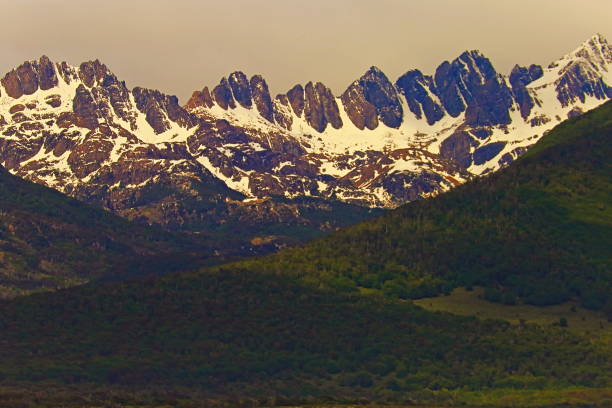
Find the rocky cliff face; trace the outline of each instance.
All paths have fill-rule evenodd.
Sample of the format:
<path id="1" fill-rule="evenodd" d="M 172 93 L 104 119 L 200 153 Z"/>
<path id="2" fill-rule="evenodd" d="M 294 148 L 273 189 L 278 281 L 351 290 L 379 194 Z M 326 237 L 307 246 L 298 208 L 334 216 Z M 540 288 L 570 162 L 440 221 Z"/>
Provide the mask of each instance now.
<path id="1" fill-rule="evenodd" d="M 612 51 L 604 38 L 596 35 L 574 51 L 545 68 L 536 65 L 514 68 L 508 77 L 498 73 L 488 59 L 475 50 L 440 65 L 432 76 L 412 69 L 393 82 L 379 69 L 373 66 L 337 97 L 320 81 L 295 86 L 287 92 L 273 97 L 263 76 L 233 72 L 214 87 L 196 91 L 182 108 L 176 97 L 141 88 L 130 89 L 99 61 L 86 62 L 77 67 L 51 61 L 45 57 L 25 63 L 0 79 L 0 163 L 13 173 L 142 222 L 158 223 L 167 228 L 186 231 L 235 230 L 248 226 L 254 235 L 259 227 L 283 214 L 283 222 L 321 231 L 343 224 L 334 211 L 323 210 L 325 203 L 338 201 L 366 207 L 390 207 L 445 191 L 476 175 L 485 174 L 510 163 L 557 123 L 601 104 L 611 96 Z M 320 213 L 313 217 L 313 203 L 304 204 L 301 199 L 314 200 Z M 277 214 L 268 218 L 253 211 Z"/>
<path id="2" fill-rule="evenodd" d="M 375 66 L 351 84 L 339 97 L 334 98 L 323 84 L 297 85 L 285 94 L 278 95 L 273 104 L 274 113 L 266 117 L 268 123 L 264 126 L 242 111 L 228 109 L 220 117 L 235 125 L 270 133 L 284 133 L 297 139 L 309 134 L 320 135 L 301 142 L 308 152 L 325 152 L 327 157 L 358 154 L 404 147 L 417 147 L 434 154 L 437 160 L 446 161 L 445 170 L 450 172 L 449 161 L 464 171 L 445 175 L 439 185 L 433 187 L 436 193 L 452 186 L 444 182 L 450 178 L 465 180 L 471 174 L 484 174 L 509 163 L 546 132 L 561 121 L 595 107 L 610 97 L 610 47 L 602 36 L 595 35 L 573 52 L 544 68 L 535 64 L 528 67 L 516 66 L 508 76 L 498 73 L 489 59 L 477 51 L 465 52 L 455 59 L 441 64 L 430 77 L 417 70 L 410 70 L 393 83 Z M 400 196 L 387 190 L 379 191 L 380 200 L 375 200 L 371 205 L 395 205 Z M 190 102 L 187 109 L 199 116 L 218 115 L 217 111 L 203 103 L 196 106 Z"/>

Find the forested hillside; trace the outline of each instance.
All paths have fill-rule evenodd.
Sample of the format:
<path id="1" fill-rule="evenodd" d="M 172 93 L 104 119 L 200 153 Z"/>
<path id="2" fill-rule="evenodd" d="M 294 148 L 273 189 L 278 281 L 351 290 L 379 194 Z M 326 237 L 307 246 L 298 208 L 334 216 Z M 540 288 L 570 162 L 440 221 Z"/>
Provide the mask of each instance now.
<path id="1" fill-rule="evenodd" d="M 318 241 L 265 258 L 245 261 L 235 266 L 257 272 L 264 271 L 294 275 L 318 286 L 347 291 L 379 291 L 391 297 L 417 298 L 444 293 L 457 286 L 483 285 L 489 288 L 486 294 L 489 299 L 512 304 L 518 302 L 542 305 L 559 303 L 577 296 L 587 308 L 598 309 L 612 307 L 612 181 L 612 102 L 594 111 L 566 122 L 554 129 L 520 160 L 495 174 L 477 179 L 434 199 L 412 203 L 376 219 L 336 233 Z"/>

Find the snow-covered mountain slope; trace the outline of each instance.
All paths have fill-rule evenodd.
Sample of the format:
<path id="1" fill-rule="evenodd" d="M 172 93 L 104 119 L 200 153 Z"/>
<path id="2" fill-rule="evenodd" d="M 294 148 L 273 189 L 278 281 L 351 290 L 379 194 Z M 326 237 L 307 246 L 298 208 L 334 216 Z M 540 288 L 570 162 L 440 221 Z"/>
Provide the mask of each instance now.
<path id="1" fill-rule="evenodd" d="M 595 35 L 572 52 L 545 68 L 535 65 L 524 67 L 516 66 L 508 77 L 497 73 L 490 61 L 478 51 L 465 52 L 455 60 L 441 64 L 432 77 L 412 69 L 392 83 L 383 72 L 374 66 L 337 98 L 321 83 L 298 85 L 272 100 L 264 79 L 256 75 L 249 80 L 242 72 L 235 72 L 211 90 L 196 91 L 185 108 L 201 118 L 225 120 L 244 130 L 246 144 L 257 142 L 270 154 L 284 156 L 265 142 L 270 137 L 281 137 L 296 143 L 303 151 L 294 149 L 282 159 L 283 166 L 253 167 L 247 162 L 239 162 L 236 167 L 249 181 L 246 194 L 261 195 L 261 188 L 253 179 L 265 174 L 271 175 L 271 188 L 289 195 L 302 194 L 333 196 L 367 205 L 392 207 L 400 203 L 443 191 L 473 176 L 488 173 L 508 164 L 525 151 L 546 132 L 563 120 L 598 106 L 612 96 L 612 49 L 601 35 Z M 293 185 L 286 179 L 301 176 L 306 188 Z M 317 190 L 309 181 L 317 175 Z M 241 144 L 232 145 L 235 152 L 242 151 Z"/>
<path id="2" fill-rule="evenodd" d="M 233 145 L 245 138 L 239 129 L 223 121 L 200 119 L 179 106 L 177 98 L 153 90 L 138 88 L 130 89 L 99 61 L 86 62 L 77 67 L 52 62 L 45 56 L 38 60 L 27 62 L 2 77 L 0 91 L 0 163 L 12 173 L 29 180 L 46 185 L 83 201 L 106 208 L 126 217 L 144 222 L 159 224 L 168 229 L 210 234 L 228 234 L 245 242 L 245 253 L 265 251 L 276 245 L 287 243 L 287 231 L 294 227 L 297 233 L 307 237 L 318 231 L 334 229 L 367 217 L 372 211 L 317 199 L 291 202 L 285 199 L 244 201 L 248 196 L 248 172 L 237 171 L 231 155 Z M 256 156 L 266 150 L 254 142 L 247 147 L 241 143 L 241 148 L 255 160 L 265 160 Z M 275 138 L 276 145 L 287 149 L 290 142 L 280 136 Z M 280 224 L 287 226 L 281 235 L 272 227 Z"/>
<path id="3" fill-rule="evenodd" d="M 568 55 L 547 66 L 515 67 L 508 77 L 497 73 L 490 61 L 477 51 L 466 52 L 453 61 L 441 64 L 431 76 L 412 69 L 392 83 L 382 71 L 373 67 L 337 97 L 324 84 L 308 82 L 272 99 L 265 80 L 257 75 L 250 78 L 236 71 L 212 90 L 197 91 L 183 108 L 176 98 L 150 89 L 130 89 L 99 61 L 87 62 L 77 67 L 51 62 L 47 57 L 25 63 L 2 77 L 0 89 L 0 164 L 17 175 L 129 217 L 174 228 L 203 232 L 213 224 L 224 228 L 235 219 L 243 224 L 280 222 L 322 229 L 334 228 L 326 202 L 334 200 L 371 207 L 391 207 L 452 188 L 474 176 L 493 171 L 511 162 L 559 122 L 599 105 L 612 96 L 612 50 L 604 38 L 597 34 Z M 314 211 L 328 211 L 328 216 L 306 217 Z M 306 198 L 297 206 L 286 199 Z"/>

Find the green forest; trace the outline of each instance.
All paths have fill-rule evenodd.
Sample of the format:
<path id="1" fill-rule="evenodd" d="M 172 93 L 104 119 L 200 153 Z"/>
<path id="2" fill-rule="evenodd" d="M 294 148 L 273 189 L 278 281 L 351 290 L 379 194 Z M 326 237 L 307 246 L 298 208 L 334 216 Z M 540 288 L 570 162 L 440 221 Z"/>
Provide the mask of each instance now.
<path id="1" fill-rule="evenodd" d="M 535 305 L 558 304 L 577 297 L 586 308 L 606 311 L 612 318 L 612 198 L 611 175 L 612 104 L 608 102 L 599 109 L 560 124 L 514 164 L 492 175 L 478 178 L 436 198 L 411 203 L 378 218 L 335 233 L 323 239 L 267 257 L 238 263 L 236 267 L 258 272 L 289 274 L 317 286 L 348 292 L 375 292 L 399 299 L 415 299 L 447 293 L 455 287 L 480 285 L 488 288 L 485 294 L 489 300 L 508 304 L 525 303 Z"/>

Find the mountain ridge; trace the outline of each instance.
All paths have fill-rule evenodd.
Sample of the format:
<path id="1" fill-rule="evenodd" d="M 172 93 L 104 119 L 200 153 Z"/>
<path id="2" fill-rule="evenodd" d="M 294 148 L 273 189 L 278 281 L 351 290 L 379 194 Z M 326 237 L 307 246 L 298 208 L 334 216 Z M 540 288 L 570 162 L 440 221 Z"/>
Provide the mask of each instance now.
<path id="1" fill-rule="evenodd" d="M 299 227 L 305 225 L 315 235 L 347 225 L 339 213 L 328 209 L 331 203 L 367 217 L 371 207 L 390 208 L 447 191 L 474 177 L 497 170 L 521 155 L 555 124 L 597 106 L 610 97 L 612 51 L 603 36 L 595 36 L 550 67 L 516 67 L 508 78 L 496 72 L 490 61 L 479 52 L 466 52 L 440 65 L 433 76 L 413 69 L 394 82 L 374 66 L 337 97 L 323 83 L 310 81 L 272 99 L 264 77 L 234 72 L 211 91 L 205 87 L 181 108 L 176 97 L 140 87 L 130 89 L 100 61 L 85 62 L 76 67 L 50 61 L 45 57 L 24 63 L 0 79 L 0 163 L 12 173 L 129 218 L 171 229 L 198 233 L 231 228 L 248 240 L 258 238 L 277 218 L 246 217 L 237 225 L 230 214 L 237 208 L 250 215 L 251 204 L 263 200 L 285 214 L 283 221 Z M 290 232 L 276 247 L 295 241 L 296 233 Z M 318 208 L 318 216 L 306 216 L 313 206 Z"/>

